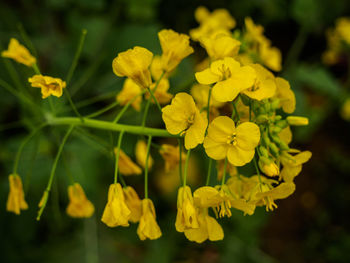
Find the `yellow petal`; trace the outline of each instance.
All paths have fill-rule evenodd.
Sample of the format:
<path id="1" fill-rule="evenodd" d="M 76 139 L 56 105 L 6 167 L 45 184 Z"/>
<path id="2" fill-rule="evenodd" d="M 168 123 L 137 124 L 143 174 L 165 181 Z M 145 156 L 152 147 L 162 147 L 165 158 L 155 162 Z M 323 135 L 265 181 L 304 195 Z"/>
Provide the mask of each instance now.
<path id="1" fill-rule="evenodd" d="M 250 122 L 246 122 L 241 124 L 236 128 L 236 135 L 237 145 L 242 149 L 247 150 L 251 150 L 255 148 L 258 144 L 260 140 L 260 130 L 258 126 L 254 123 Z"/>
<path id="2" fill-rule="evenodd" d="M 228 148 L 227 157 L 229 162 L 234 165 L 237 166 L 242 166 L 249 162 L 253 159 L 255 151 L 255 149 L 251 150 L 244 150 L 239 147 L 232 146 Z"/>
<path id="3" fill-rule="evenodd" d="M 208 232 L 208 236 L 210 241 L 214 241 L 223 240 L 224 236 L 224 234 L 223 230 L 221 226 L 213 217 L 207 216 L 206 217 L 207 226 Z"/>
<path id="4" fill-rule="evenodd" d="M 215 83 L 221 80 L 221 75 L 213 73 L 210 68 L 208 68 L 200 72 L 195 73 L 195 76 L 198 82 L 201 84 L 207 85 Z"/>

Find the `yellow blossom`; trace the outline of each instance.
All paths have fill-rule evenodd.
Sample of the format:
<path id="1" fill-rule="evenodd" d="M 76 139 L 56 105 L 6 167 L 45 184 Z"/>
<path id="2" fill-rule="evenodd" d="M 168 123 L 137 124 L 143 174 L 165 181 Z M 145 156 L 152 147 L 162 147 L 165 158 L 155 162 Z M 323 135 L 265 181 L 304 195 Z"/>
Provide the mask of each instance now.
<path id="1" fill-rule="evenodd" d="M 222 60 L 218 60 L 213 62 L 210 67 L 202 71 L 195 74 L 195 76 L 198 82 L 205 85 L 215 84 L 212 88 L 212 94 L 214 99 L 221 102 L 225 102 L 234 100 L 240 92 L 251 87 L 254 83 L 256 76 L 255 70 L 249 66 L 245 66 L 241 67 L 237 61 L 229 57 L 227 57 Z"/>
<path id="2" fill-rule="evenodd" d="M 160 154 L 163 158 L 165 162 L 165 172 L 168 172 L 173 169 L 176 168 L 179 163 L 180 159 L 179 148 L 179 146 L 176 147 L 172 145 L 168 144 L 162 144 L 160 149 L 159 152 Z M 186 158 L 186 154 L 183 152 L 181 153 L 182 161 L 183 162 L 184 162 Z"/>
<path id="3" fill-rule="evenodd" d="M 147 149 L 147 145 L 144 140 L 139 140 L 136 145 L 135 150 L 135 154 L 138 165 L 139 163 L 144 169 L 146 165 Z M 149 171 L 152 167 L 153 165 L 153 159 L 149 154 L 148 163 L 148 167 Z"/>
<path id="4" fill-rule="evenodd" d="M 255 69 L 256 75 L 257 76 L 253 85 L 249 88 L 243 91 L 242 93 L 253 99 L 260 101 L 264 99 L 270 98 L 275 95 L 276 89 L 275 79 L 272 73 L 259 64 L 251 64 L 250 66 Z"/>
<path id="5" fill-rule="evenodd" d="M 211 37 L 205 37 L 201 39 L 200 38 L 200 42 L 207 52 L 209 57 L 213 60 L 222 59 L 226 57 L 233 57 L 237 55 L 241 44 L 241 42 L 235 39 L 228 35 L 223 34 L 219 34 Z"/>
<path id="6" fill-rule="evenodd" d="M 130 159 L 130 157 L 126 155 L 122 149 L 120 149 L 119 155 L 118 168 L 121 174 L 126 175 L 124 176 L 133 175 L 138 175 L 142 173 L 142 172 L 141 168 Z M 117 152 L 117 148 L 114 149 L 115 155 Z"/>
<path id="7" fill-rule="evenodd" d="M 274 47 L 271 47 L 270 44 L 265 42 L 259 46 L 259 55 L 262 62 L 266 66 L 274 71 L 278 72 L 281 71 L 282 67 L 281 62 L 282 64 L 282 57 L 281 52 L 278 48 Z"/>
<path id="8" fill-rule="evenodd" d="M 77 218 L 87 218 L 91 217 L 94 212 L 94 206 L 87 198 L 80 184 L 76 183 L 73 184 L 75 185 L 70 185 L 68 188 L 68 193 L 69 201 L 70 201 L 67 207 L 66 211 L 69 216 Z"/>
<path id="9" fill-rule="evenodd" d="M 163 77 L 159 82 L 159 83 L 156 90 L 154 91 L 153 91 L 155 87 L 156 83 L 153 83 L 150 88 L 153 92 L 155 97 L 159 103 L 160 104 L 168 104 L 171 99 L 172 99 L 173 95 L 167 92 L 170 86 L 169 80 Z M 146 98 L 149 99 L 151 95 L 150 94 L 148 91 L 145 95 Z M 150 101 L 153 103 L 155 103 L 153 99 Z"/>
<path id="10" fill-rule="evenodd" d="M 124 193 L 120 184 L 118 183 L 116 184 L 111 184 L 109 188 L 108 195 L 108 201 L 103 213 L 101 221 L 110 227 L 123 226 L 129 226 L 128 220 L 130 219 L 131 212 L 127 205 L 126 205 Z"/>
<path id="11" fill-rule="evenodd" d="M 245 26 L 247 31 L 245 37 L 250 41 L 255 41 L 260 43 L 261 42 L 265 41 L 265 38 L 263 34 L 264 30 L 264 28 L 260 25 L 255 25 L 254 21 L 249 17 L 246 17 L 245 20 Z"/>
<path id="12" fill-rule="evenodd" d="M 290 127 L 290 126 L 285 127 L 287 128 L 282 129 L 280 133 L 278 135 L 281 140 L 288 145 L 292 140 L 292 133 Z"/>
<path id="13" fill-rule="evenodd" d="M 289 114 L 294 112 L 295 110 L 296 101 L 294 92 L 292 91 L 290 87 L 289 82 L 282 78 L 279 77 L 275 78 L 277 90 L 276 88 L 276 97 L 280 100 L 280 104 L 284 112 L 289 113 Z"/>
<path id="14" fill-rule="evenodd" d="M 116 97 L 116 99 L 120 104 L 121 105 L 125 105 L 131 101 L 131 100 L 135 100 L 131 103 L 131 105 L 136 111 L 140 111 L 141 104 L 142 100 L 142 96 L 140 96 L 140 95 L 142 91 L 141 87 L 135 83 L 132 79 L 127 78 L 124 82 L 122 90 L 119 93 Z"/>
<path id="15" fill-rule="evenodd" d="M 119 53 L 117 57 L 113 61 L 112 65 L 113 71 L 117 76 L 121 77 L 125 76 L 131 79 L 142 88 L 146 88 L 150 87 L 151 83 L 152 83 L 151 76 L 149 69 L 152 61 L 153 55 L 150 51 L 145 48 L 136 46 L 132 49 Z"/>
<path id="16" fill-rule="evenodd" d="M 350 98 L 348 98 L 342 106 L 341 111 L 341 115 L 344 120 L 350 121 Z"/>
<path id="17" fill-rule="evenodd" d="M 141 215 L 142 212 L 141 201 L 136 191 L 130 186 L 126 186 L 128 187 L 123 188 L 125 198 L 125 202 L 131 213 L 130 212 L 130 216 L 129 221 L 135 223 L 139 222 Z"/>
<path id="18" fill-rule="evenodd" d="M 250 122 L 246 122 L 239 125 L 236 128 L 233 120 L 226 116 L 219 116 L 211 122 L 208 129 L 208 133 L 204 141 L 204 147 L 208 156 L 216 160 L 220 160 L 227 157 L 230 163 L 236 166 L 242 166 L 251 161 L 254 156 L 255 148 L 258 144 L 260 140 L 260 131 L 258 126 L 254 123 Z"/>
<path id="19" fill-rule="evenodd" d="M 208 102 L 208 98 L 209 94 L 210 86 L 206 85 L 196 84 L 191 88 L 191 94 L 196 102 L 197 105 L 199 109 L 201 109 L 205 107 L 207 107 Z M 218 102 L 220 101 L 215 100 L 215 98 L 211 97 L 210 102 L 210 107 L 213 108 L 219 108 L 223 106 L 225 104 L 222 102 Z"/>
<path id="20" fill-rule="evenodd" d="M 170 72 L 175 69 L 180 62 L 186 57 L 193 53 L 194 51 L 189 42 L 189 36 L 184 34 L 180 34 L 172 30 L 164 30 L 159 31 L 158 35 L 160 42 L 162 50 L 162 54 L 161 59 L 163 71 Z"/>
<path id="21" fill-rule="evenodd" d="M 153 58 L 150 68 L 151 76 L 152 74 L 153 79 L 157 81 L 161 76 L 164 72 L 162 65 L 162 61 L 161 56 L 155 55 Z M 167 77 L 168 74 L 166 73 L 165 72 L 164 77 Z"/>
<path id="22" fill-rule="evenodd" d="M 18 215 L 20 214 L 21 210 L 25 210 L 29 208 L 25 200 L 25 197 L 21 178 L 16 174 L 12 174 L 10 175 L 9 176 L 9 184 L 10 190 L 8 196 L 6 207 L 6 211 L 12 212 Z"/>
<path id="23" fill-rule="evenodd" d="M 36 58 L 31 55 L 27 48 L 20 44 L 17 39 L 13 38 L 11 38 L 8 46 L 8 50 L 2 51 L 1 56 L 4 57 L 10 58 L 15 60 L 16 62 L 21 63 L 27 66 L 33 66 L 36 62 Z"/>
<path id="24" fill-rule="evenodd" d="M 140 239 L 143 240 L 147 239 L 147 238 L 152 240 L 157 239 L 162 235 L 162 233 L 156 221 L 156 217 L 155 210 L 153 203 L 150 199 L 143 199 L 142 202 L 142 213 L 137 230 L 137 233 Z"/>
<path id="25" fill-rule="evenodd" d="M 163 120 L 165 123 L 167 131 L 172 134 L 185 134 L 185 148 L 190 149 L 194 148 L 199 144 L 203 142 L 206 128 L 208 122 L 206 118 L 205 114 L 201 114 L 197 108 L 192 97 L 185 93 L 178 93 L 172 100 L 171 105 L 166 106 L 162 110 L 163 114 L 162 115 Z"/>
<path id="26" fill-rule="evenodd" d="M 195 207 L 194 204 L 191 190 L 189 186 L 183 186 L 185 187 L 180 187 L 178 191 L 177 206 L 177 213 L 175 225 L 177 231 L 180 232 L 184 232 L 185 229 L 196 228 L 200 227 L 199 226 L 197 216 L 197 212 Z"/>
<path id="27" fill-rule="evenodd" d="M 286 119 L 289 125 L 300 126 L 304 126 L 309 124 L 309 122 L 308 118 L 304 117 L 296 116 L 288 116 Z"/>
<path id="28" fill-rule="evenodd" d="M 293 182 L 294 178 L 301 172 L 302 168 L 302 164 L 306 163 L 311 157 L 312 155 L 313 154 L 309 151 L 303 151 L 293 156 L 286 152 L 284 152 L 281 156 L 281 162 L 283 166 L 283 168 L 281 171 L 280 177 L 286 182 Z"/>
<path id="29" fill-rule="evenodd" d="M 44 99 L 52 95 L 57 97 L 61 97 L 63 93 L 63 89 L 66 88 L 66 82 L 61 80 L 60 78 L 55 78 L 48 76 L 38 75 L 34 75 L 34 76 L 28 79 L 28 80 L 31 84 L 32 87 L 40 88 L 41 90 L 42 98 Z"/>
<path id="30" fill-rule="evenodd" d="M 268 176 L 272 177 L 277 176 L 280 174 L 280 170 L 276 163 L 271 160 L 263 156 L 259 158 L 259 166 L 263 173 L 267 175 Z"/>

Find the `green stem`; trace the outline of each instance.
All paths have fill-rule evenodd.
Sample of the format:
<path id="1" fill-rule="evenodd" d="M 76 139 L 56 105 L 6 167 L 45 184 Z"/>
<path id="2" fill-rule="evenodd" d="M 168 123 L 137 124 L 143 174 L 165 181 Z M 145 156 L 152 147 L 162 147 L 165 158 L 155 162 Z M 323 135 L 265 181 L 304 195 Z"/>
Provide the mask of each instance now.
<path id="1" fill-rule="evenodd" d="M 145 189 L 144 192 L 145 190 L 145 199 L 149 198 L 148 197 L 148 163 L 150 152 L 150 148 L 152 137 L 153 136 L 149 136 L 148 139 L 147 147 L 147 151 L 145 165 L 145 181 L 144 185 Z"/>
<path id="2" fill-rule="evenodd" d="M 123 176 L 120 174 L 119 177 L 121 183 L 124 188 L 128 186 L 127 185 L 125 181 Z"/>
<path id="3" fill-rule="evenodd" d="M 112 123 L 117 123 L 129 107 L 139 96 L 143 95 L 146 91 L 147 90 L 143 90 L 143 91 L 128 102 L 122 109 L 118 114 L 115 119 L 114 119 Z"/>
<path id="4" fill-rule="evenodd" d="M 84 120 L 84 119 L 78 111 L 74 104 L 72 100 L 69 92 L 67 88 L 66 88 L 64 93 L 65 93 L 66 96 L 72 108 L 75 113 L 80 119 L 80 120 L 83 124 Z"/>
<path id="5" fill-rule="evenodd" d="M 233 119 L 236 123 L 239 119 L 239 116 L 235 101 L 232 102 L 233 107 L 232 116 L 231 114 L 231 119 Z"/>
<path id="6" fill-rule="evenodd" d="M 93 113 L 86 116 L 84 117 L 88 118 L 91 118 L 96 117 L 106 112 L 115 107 L 120 103 L 116 101 L 99 110 Z"/>
<path id="7" fill-rule="evenodd" d="M 183 181 L 182 176 L 182 145 L 181 138 L 178 138 L 179 150 L 179 171 L 180 183 L 182 184 Z"/>
<path id="8" fill-rule="evenodd" d="M 191 150 L 190 148 L 187 152 L 187 154 L 185 163 L 184 172 L 183 185 L 185 188 L 187 181 L 188 167 L 189 161 Z"/>
<path id="9" fill-rule="evenodd" d="M 149 88 L 148 90 L 152 98 L 155 102 L 160 112 L 162 112 L 162 109 L 153 92 L 152 89 Z"/>
<path id="10" fill-rule="evenodd" d="M 221 185 L 222 186 L 225 184 L 226 178 L 227 162 L 227 158 L 225 158 L 224 167 L 223 175 Z"/>
<path id="11" fill-rule="evenodd" d="M 206 182 L 206 186 L 208 186 L 210 182 L 210 181 L 212 166 L 213 159 L 211 158 L 209 158 L 209 163 L 207 177 Z"/>
<path id="12" fill-rule="evenodd" d="M 37 64 L 38 63 L 36 63 L 32 65 L 33 71 L 34 69 L 35 74 L 40 75 L 41 75 L 41 73 Z"/>
<path id="13" fill-rule="evenodd" d="M 260 189 L 262 192 L 262 184 L 260 171 L 257 164 L 256 158 L 255 154 L 253 160 L 256 171 L 257 172 L 260 185 Z"/>
<path id="14" fill-rule="evenodd" d="M 114 180 L 114 184 L 118 183 L 117 182 L 118 177 L 119 163 L 119 158 L 121 146 L 122 139 L 123 137 L 124 131 L 121 131 L 119 135 L 117 147 L 117 152 L 115 158 L 115 167 Z"/>
<path id="15" fill-rule="evenodd" d="M 54 177 L 58 162 L 62 152 L 64 146 L 69 136 L 73 130 L 74 129 L 74 125 L 71 125 L 65 135 L 62 141 L 58 151 L 55 158 L 52 169 L 51 170 L 50 177 L 48 183 L 48 184 L 45 190 L 43 203 L 38 213 L 37 220 L 39 221 L 42 214 L 46 206 L 49 195 L 52 185 Z"/>
<path id="16" fill-rule="evenodd" d="M 48 124 L 53 126 L 54 125 L 73 125 L 93 128 L 98 129 L 113 131 L 124 131 L 128 133 L 141 135 L 145 135 L 159 137 L 168 137 L 179 138 L 179 135 L 172 135 L 164 129 L 150 128 L 138 126 L 118 124 L 113 123 L 104 121 L 91 119 L 85 119 L 83 124 L 78 118 L 74 117 L 61 117 L 59 118 L 53 117 L 48 119 Z"/>

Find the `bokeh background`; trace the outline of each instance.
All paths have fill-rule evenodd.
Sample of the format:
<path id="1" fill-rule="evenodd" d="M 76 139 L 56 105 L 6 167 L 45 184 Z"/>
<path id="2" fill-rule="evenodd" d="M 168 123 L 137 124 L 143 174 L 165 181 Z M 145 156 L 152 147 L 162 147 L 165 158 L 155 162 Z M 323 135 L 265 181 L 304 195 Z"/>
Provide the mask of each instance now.
<path id="1" fill-rule="evenodd" d="M 210 9 L 227 8 L 235 18 L 239 29 L 243 26 L 245 16 L 251 16 L 255 22 L 264 26 L 266 35 L 282 51 L 284 67 L 281 75 L 289 80 L 297 98 L 297 114 L 310 118 L 310 126 L 295 128 L 293 147 L 312 151 L 313 156 L 296 179 L 297 190 L 290 198 L 278 202 L 277 211 L 266 213 L 262 207 L 252 216 L 244 216 L 236 210 L 230 219 L 221 220 L 225 233 L 225 240 L 218 242 L 206 242 L 200 245 L 187 241 L 184 235 L 175 231 L 176 195 L 170 183 L 161 183 L 157 173 L 161 165 L 153 167 L 150 194 L 156 205 L 158 220 L 164 234 L 159 240 L 140 242 L 136 234 L 136 225 L 126 228 L 108 228 L 99 221 L 106 201 L 108 187 L 113 177 L 113 161 L 111 153 L 115 135 L 104 131 L 76 130 L 69 140 L 58 168 L 50 200 L 40 222 L 36 222 L 37 204 L 46 185 L 59 139 L 65 133 L 63 128 L 48 128 L 28 144 L 22 155 L 19 172 L 24 179 L 24 187 L 30 208 L 19 216 L 6 212 L 5 207 L 8 191 L 8 175 L 12 169 L 15 154 L 22 140 L 40 121 L 34 112 L 3 88 L 0 88 L 0 252 L 1 262 L 203 262 L 254 262 L 261 263 L 284 262 L 350 262 L 350 239 L 348 211 L 350 207 L 350 124 L 341 118 L 339 112 L 344 98 L 349 92 L 350 51 L 334 66 L 323 65 L 321 57 L 326 48 L 325 30 L 333 26 L 337 17 L 350 16 L 350 4 L 348 0 L 251 0 L 247 1 L 129 0 L 0 0 L 0 49 L 5 49 L 11 36 L 23 40 L 23 28 L 35 47 L 42 73 L 64 79 L 72 62 L 82 29 L 86 28 L 88 32 L 80 61 L 72 80 L 70 90 L 81 113 L 89 114 L 113 102 L 124 81 L 114 75 L 110 64 L 117 53 L 139 44 L 160 55 L 157 33 L 162 27 L 185 33 L 197 26 L 194 16 L 194 9 L 202 4 Z M 82 184 L 90 200 L 95 204 L 96 212 L 93 218 L 82 220 L 71 219 L 64 213 L 67 202 L 66 190 L 69 180 L 68 173 Z M 29 88 L 26 80 L 32 73 L 30 69 L 0 60 L 0 79 L 15 85 L 18 74 L 19 85 L 25 87 L 38 104 L 46 107 L 37 91 Z M 172 94 L 189 88 L 194 81 L 193 65 L 201 59 L 200 55 L 194 55 L 182 62 L 178 71 L 171 80 Z M 127 135 L 122 148 L 131 155 L 137 138 Z M 141 117 L 130 109 L 121 122 L 139 123 Z M 152 108 L 148 126 L 162 126 L 156 108 Z M 126 178 L 143 196 L 143 177 Z M 67 103 L 53 100 L 62 115 L 73 115 Z M 193 179 L 194 187 L 203 180 L 200 155 L 198 155 L 198 178 Z M 101 119 L 111 120 L 117 112 L 117 108 L 103 115 Z M 161 159 L 154 148 L 152 154 L 156 160 Z"/>

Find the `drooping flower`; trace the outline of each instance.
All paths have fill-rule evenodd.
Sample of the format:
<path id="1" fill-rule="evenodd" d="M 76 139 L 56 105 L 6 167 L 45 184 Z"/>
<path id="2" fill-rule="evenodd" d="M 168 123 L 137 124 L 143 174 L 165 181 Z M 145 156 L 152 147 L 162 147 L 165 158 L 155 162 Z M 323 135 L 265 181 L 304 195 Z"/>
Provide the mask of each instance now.
<path id="1" fill-rule="evenodd" d="M 176 168 L 180 161 L 180 159 L 179 146 L 176 147 L 172 145 L 168 144 L 162 144 L 160 149 L 159 152 L 160 154 L 163 158 L 165 162 L 165 171 L 166 173 Z M 186 158 L 186 154 L 183 152 L 181 153 L 182 161 L 183 162 L 184 162 Z"/>
<path id="2" fill-rule="evenodd" d="M 276 97 L 280 100 L 280 104 L 284 112 L 288 113 L 290 114 L 294 112 L 296 104 L 295 94 L 294 93 L 291 89 L 289 82 L 282 78 L 278 77 L 276 79 L 275 77 L 276 85 Z"/>
<path id="3" fill-rule="evenodd" d="M 204 145 L 203 145 L 208 156 L 216 160 L 224 159 L 227 156 L 229 162 L 236 166 L 242 166 L 251 161 L 254 156 L 255 148 L 258 144 L 260 140 L 260 131 L 258 126 L 254 123 L 250 122 L 246 122 L 239 125 L 236 128 L 233 120 L 226 116 L 219 116 L 211 122 L 208 129 L 208 133 L 204 140 Z"/>
<path id="4" fill-rule="evenodd" d="M 126 175 L 124 176 L 133 175 L 138 175 L 142 173 L 142 169 L 130 159 L 131 158 L 127 155 L 125 153 L 121 148 L 119 154 L 118 168 L 121 174 Z M 115 155 L 117 152 L 117 148 L 114 149 Z"/>
<path id="5" fill-rule="evenodd" d="M 249 66 L 245 66 L 241 67 L 239 62 L 232 58 L 227 57 L 222 60 L 218 60 L 213 62 L 210 67 L 201 72 L 197 72 L 195 76 L 197 80 L 200 84 L 208 85 L 216 83 L 212 88 L 212 94 L 214 98 L 218 101 L 223 102 L 231 101 L 235 99 L 240 92 L 251 87 L 254 83 L 256 76 L 255 70 Z"/>
<path id="6" fill-rule="evenodd" d="M 185 229 L 196 228 L 200 227 L 199 226 L 197 217 L 197 213 L 196 209 L 194 205 L 193 198 L 191 190 L 189 186 L 183 186 L 185 187 L 180 187 L 178 191 L 177 204 L 177 213 L 175 225 L 177 231 L 180 232 L 184 232 Z"/>
<path id="7" fill-rule="evenodd" d="M 12 212 L 18 215 L 20 214 L 21 210 L 25 210 L 29 208 L 25 200 L 25 197 L 21 178 L 16 174 L 10 174 L 9 177 L 9 184 L 10 190 L 8 196 L 6 207 L 6 211 Z"/>
<path id="8" fill-rule="evenodd" d="M 232 36 L 224 34 L 219 34 L 209 37 L 204 37 L 200 39 L 200 42 L 207 52 L 209 57 L 213 60 L 222 59 L 226 57 L 233 57 L 237 55 L 241 44 L 241 42 L 233 38 Z"/>
<path id="9" fill-rule="evenodd" d="M 162 50 L 161 63 L 162 61 L 162 67 L 165 72 L 169 72 L 173 71 L 182 60 L 194 52 L 193 48 L 190 45 L 189 38 L 190 37 L 184 34 L 180 34 L 172 30 L 168 30 L 164 29 L 159 32 L 158 35 Z"/>
<path id="10" fill-rule="evenodd" d="M 156 90 L 154 91 L 152 90 L 154 90 L 156 83 L 153 83 L 150 88 L 153 92 L 154 94 L 154 96 L 159 103 L 160 104 L 167 104 L 172 99 L 173 95 L 167 92 L 170 86 L 169 80 L 163 77 L 159 82 L 159 83 Z M 145 99 L 149 99 L 151 96 L 149 92 L 146 92 L 145 97 L 147 98 Z M 153 103 L 155 103 L 153 99 L 150 101 Z"/>
<path id="11" fill-rule="evenodd" d="M 48 76 L 38 75 L 34 75 L 34 76 L 28 79 L 28 80 L 31 84 L 32 87 L 40 88 L 41 90 L 42 98 L 44 99 L 52 95 L 57 97 L 61 97 L 63 93 L 63 89 L 66 88 L 66 82 L 62 80 L 59 78 L 55 78 Z"/>
<path id="12" fill-rule="evenodd" d="M 207 126 L 207 120 L 205 114 L 200 114 L 200 113 L 195 104 L 193 98 L 189 95 L 181 92 L 177 94 L 173 99 L 170 105 L 168 105 L 162 109 L 163 114 L 162 115 L 163 120 L 165 123 L 167 131 L 172 134 L 185 134 L 185 148 L 190 149 L 194 148 L 199 144 L 203 142 L 206 128 Z"/>
<path id="13" fill-rule="evenodd" d="M 126 186 L 128 187 L 123 188 L 125 198 L 125 202 L 131 213 L 130 216 L 129 221 L 135 223 L 139 222 L 141 215 L 142 212 L 141 201 L 136 191 L 130 186 Z"/>
<path id="14" fill-rule="evenodd" d="M 142 202 L 142 214 L 140 218 L 139 225 L 137 229 L 137 233 L 140 239 L 143 240 L 147 239 L 147 238 L 152 240 L 157 239 L 162 235 L 162 233 L 157 223 L 156 218 L 155 209 L 152 200 L 148 199 L 143 199 Z"/>
<path id="15" fill-rule="evenodd" d="M 69 204 L 68 205 L 66 211 L 69 216 L 76 218 L 86 218 L 91 217 L 94 212 L 94 206 L 87 198 L 80 184 L 76 183 L 74 184 L 69 186 L 68 189 Z"/>
<path id="16" fill-rule="evenodd" d="M 150 51 L 145 48 L 136 46 L 132 49 L 119 53 L 117 57 L 113 61 L 112 65 L 113 71 L 117 76 L 122 77 L 126 76 L 131 79 L 142 88 L 146 88 L 150 87 L 151 83 L 152 83 L 151 76 L 149 69 L 152 61 L 153 55 Z"/>
<path id="17" fill-rule="evenodd" d="M 139 140 L 136 145 L 135 150 L 135 154 L 138 165 L 139 163 L 144 169 L 146 165 L 147 149 L 147 145 L 144 140 Z M 153 159 L 149 154 L 148 163 L 148 169 L 151 169 L 153 165 Z"/>
<path id="18" fill-rule="evenodd" d="M 121 105 L 125 105 L 131 101 L 133 100 L 132 104 L 131 105 L 136 111 L 140 111 L 141 104 L 142 100 L 142 96 L 140 96 L 140 95 L 142 91 L 141 87 L 137 84 L 131 79 L 127 78 L 124 82 L 122 90 L 120 91 L 116 97 L 116 99 L 120 104 Z"/>
<path id="19" fill-rule="evenodd" d="M 11 38 L 8 46 L 8 50 L 2 51 L 1 56 L 4 57 L 10 58 L 15 60 L 16 62 L 21 63 L 27 66 L 33 66 L 36 62 L 36 58 L 31 55 L 27 48 L 20 44 L 18 40 L 14 38 Z"/>
<path id="20" fill-rule="evenodd" d="M 286 182 L 293 182 L 294 178 L 301 172 L 302 168 L 302 164 L 306 163 L 311 158 L 312 154 L 310 151 L 303 151 L 293 156 L 287 152 L 283 152 L 280 158 L 283 168 L 281 171 L 280 177 Z"/>
<path id="21" fill-rule="evenodd" d="M 101 221 L 110 227 L 123 226 L 129 226 L 128 220 L 130 219 L 131 212 L 127 205 L 126 205 L 124 193 L 121 186 L 118 182 L 117 184 L 111 184 L 109 188 L 108 195 L 108 201 L 104 210 Z"/>

